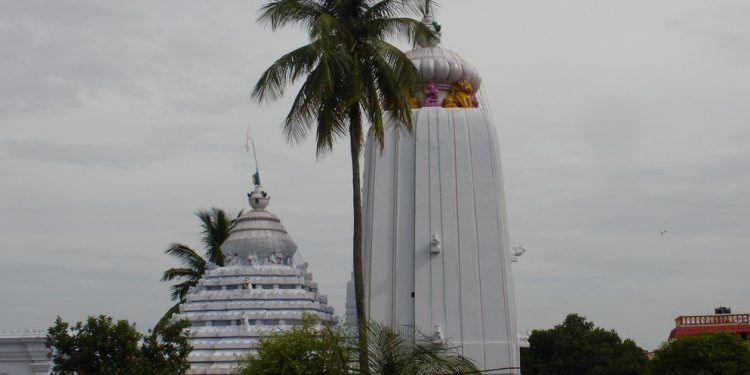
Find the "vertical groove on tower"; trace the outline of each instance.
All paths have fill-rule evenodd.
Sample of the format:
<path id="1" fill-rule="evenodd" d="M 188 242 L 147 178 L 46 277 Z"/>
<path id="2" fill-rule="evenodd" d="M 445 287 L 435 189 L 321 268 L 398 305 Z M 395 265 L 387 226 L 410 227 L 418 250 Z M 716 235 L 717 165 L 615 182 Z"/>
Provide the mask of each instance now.
<path id="1" fill-rule="evenodd" d="M 418 331 L 432 326 L 432 299 L 430 287 L 431 277 L 431 256 L 429 247 L 430 237 L 430 189 L 428 185 L 430 178 L 429 131 L 430 113 L 427 109 L 415 110 L 416 128 L 413 141 L 415 145 L 414 157 L 415 175 L 413 188 L 414 206 L 414 246 L 412 250 L 414 259 L 414 326 Z"/>
<path id="2" fill-rule="evenodd" d="M 399 158 L 400 142 L 398 142 L 398 131 L 391 131 L 395 142 L 392 143 L 394 148 L 393 167 L 393 182 L 392 186 L 393 192 L 393 196 L 392 205 L 393 209 L 392 218 L 392 230 L 393 234 L 391 243 L 392 259 L 391 296 L 391 326 L 394 330 L 399 328 L 399 320 L 397 314 L 397 299 L 399 292 L 397 286 L 399 266 L 398 257 L 398 247 L 399 201 L 399 166 L 400 162 Z"/>
<path id="3" fill-rule="evenodd" d="M 458 302 L 459 328 L 459 340 L 461 344 L 461 354 L 464 355 L 464 348 L 465 344 L 464 335 L 463 293 L 463 286 L 461 269 L 462 224 L 459 200 L 461 190 L 459 187 L 459 180 L 460 182 L 459 171 L 458 142 L 456 132 L 456 124 L 454 123 L 452 127 L 453 154 L 454 166 L 454 189 L 455 193 L 454 198 L 454 203 L 456 208 L 457 226 L 457 248 L 458 285 Z"/>
<path id="4" fill-rule="evenodd" d="M 367 221 L 364 230 L 367 235 L 362 238 L 372 238 L 372 229 L 374 214 L 373 206 L 374 196 L 372 193 L 374 189 L 374 179 L 370 176 L 375 176 L 376 164 L 379 159 L 372 156 L 373 149 L 367 146 L 365 154 L 365 160 L 371 160 L 365 165 L 369 173 L 365 175 L 364 194 L 366 201 L 367 215 L 365 218 Z M 371 312 L 372 298 L 372 260 L 373 256 L 372 251 L 372 242 L 364 240 L 363 246 L 363 250 L 366 254 L 365 258 L 367 262 L 367 267 L 362 266 L 365 279 L 365 291 L 366 297 L 365 301 L 366 307 L 366 316 L 370 316 Z"/>
<path id="5" fill-rule="evenodd" d="M 478 249 L 476 259 L 476 265 L 478 289 L 478 299 L 479 305 L 478 314 L 479 312 L 480 334 L 479 339 L 482 344 L 481 357 L 481 369 L 486 368 L 487 360 L 486 346 L 484 333 L 486 332 L 484 310 L 484 295 L 482 286 L 481 257 L 480 234 L 479 225 L 478 208 L 481 204 L 477 204 L 477 197 L 476 184 L 472 184 L 473 206 L 474 222 L 476 223 L 474 228 L 477 241 L 476 245 Z M 471 126 L 467 126 L 467 142 L 471 171 L 472 181 L 476 181 L 475 165 L 474 160 L 474 152 L 472 145 Z M 467 119 L 467 125 L 470 123 Z"/>

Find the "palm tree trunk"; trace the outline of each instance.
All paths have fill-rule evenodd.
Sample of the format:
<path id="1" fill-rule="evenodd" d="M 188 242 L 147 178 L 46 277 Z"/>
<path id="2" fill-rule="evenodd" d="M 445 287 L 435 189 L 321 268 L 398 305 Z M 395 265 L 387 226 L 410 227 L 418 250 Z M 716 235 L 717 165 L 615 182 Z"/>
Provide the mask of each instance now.
<path id="1" fill-rule="evenodd" d="M 364 304 L 364 287 L 362 245 L 362 205 L 361 188 L 360 165 L 360 158 L 363 140 L 362 132 L 361 113 L 358 106 L 355 106 L 349 109 L 350 130 L 349 128 L 352 171 L 353 203 L 354 222 L 353 229 L 353 264 L 355 291 L 356 310 L 357 312 L 359 344 L 359 362 L 360 372 L 365 375 L 369 374 L 369 365 L 367 345 L 367 331 L 366 326 L 367 322 Z"/>

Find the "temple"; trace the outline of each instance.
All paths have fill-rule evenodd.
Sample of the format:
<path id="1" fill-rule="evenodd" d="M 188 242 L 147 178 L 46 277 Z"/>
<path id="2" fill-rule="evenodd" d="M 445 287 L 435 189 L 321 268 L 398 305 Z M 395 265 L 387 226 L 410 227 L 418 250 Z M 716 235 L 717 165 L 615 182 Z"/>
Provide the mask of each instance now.
<path id="1" fill-rule="evenodd" d="M 474 361 L 483 373 L 518 374 L 519 358 L 512 279 L 510 267 L 512 256 L 509 245 L 500 161 L 500 152 L 495 128 L 488 114 L 482 107 L 477 92 L 482 82 L 477 70 L 454 52 L 435 43 L 407 52 L 425 84 L 411 99 L 413 130 L 410 134 L 387 132 L 383 151 L 373 139 L 368 141 L 364 163 L 363 248 L 366 316 L 394 328 L 413 327 L 423 335 L 446 342 Z M 441 31 L 428 8 L 422 22 L 436 32 Z"/>
<path id="2" fill-rule="evenodd" d="M 298 248 L 276 215 L 266 210 L 271 197 L 264 191 L 257 178 L 254 191 L 248 195 L 252 209 L 239 217 L 222 247 L 225 263 L 223 267 L 211 264 L 197 286 L 191 289 L 184 304 L 180 305 L 180 312 L 171 319 L 187 319 L 191 322 L 190 339 L 193 350 L 187 359 L 192 363 L 188 374 L 230 374 L 240 358 L 256 351 L 260 338 L 299 324 L 306 313 L 323 321 L 335 323 L 336 319 L 325 295 L 320 294 L 306 263 L 297 264 L 294 256 Z"/>

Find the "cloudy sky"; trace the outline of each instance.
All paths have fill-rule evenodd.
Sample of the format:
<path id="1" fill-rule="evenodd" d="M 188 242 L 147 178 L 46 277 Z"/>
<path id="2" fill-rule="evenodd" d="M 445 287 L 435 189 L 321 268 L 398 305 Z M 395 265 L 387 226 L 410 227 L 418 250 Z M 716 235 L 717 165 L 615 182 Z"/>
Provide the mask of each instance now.
<path id="1" fill-rule="evenodd" d="M 306 41 L 300 29 L 273 33 L 255 22 L 261 1 L 174 1 L 108 2 L 82 1 L 3 1 L 0 10 L 0 328 L 46 328 L 58 314 L 70 322 L 98 312 L 132 320 L 145 330 L 171 305 L 167 285 L 159 282 L 161 271 L 177 264 L 162 253 L 170 241 L 181 241 L 199 248 L 196 209 L 215 206 L 233 210 L 245 208 L 252 163 L 243 146 L 248 123 L 256 141 L 264 183 L 273 198 L 269 209 L 281 217 L 338 313 L 343 311 L 345 285 L 350 269 L 350 190 L 346 143 L 318 161 L 312 144 L 286 145 L 278 127 L 291 99 L 259 106 L 248 99 L 249 88 L 274 58 Z M 575 311 L 651 350 L 666 338 L 677 314 L 710 313 L 715 306 L 729 305 L 737 312 L 749 312 L 750 202 L 750 4 L 745 0 L 599 1 L 450 1 L 443 1 L 436 15 L 443 28 L 443 44 L 474 64 L 483 76 L 484 103 L 490 105 L 500 137 L 512 244 L 525 244 L 529 251 L 514 266 L 519 330 L 550 327 Z"/>

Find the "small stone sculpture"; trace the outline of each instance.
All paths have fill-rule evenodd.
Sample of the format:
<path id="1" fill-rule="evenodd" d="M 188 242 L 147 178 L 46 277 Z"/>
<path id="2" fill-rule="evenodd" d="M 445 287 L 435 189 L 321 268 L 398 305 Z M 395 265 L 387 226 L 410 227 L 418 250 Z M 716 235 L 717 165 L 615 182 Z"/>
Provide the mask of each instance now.
<path id="1" fill-rule="evenodd" d="M 435 325 L 434 327 L 433 340 L 436 341 L 443 341 L 444 339 L 444 337 L 442 327 L 441 325 Z"/>
<path id="2" fill-rule="evenodd" d="M 257 255 L 255 254 L 249 254 L 247 258 L 248 265 L 250 265 L 251 266 L 256 264 L 257 262 Z"/>
<path id="3" fill-rule="evenodd" d="M 247 317 L 245 312 L 243 311 L 240 316 L 242 323 L 245 327 L 247 329 L 249 329 L 250 323 L 248 318 Z"/>
<path id="4" fill-rule="evenodd" d="M 236 263 L 235 259 L 236 255 L 237 254 L 225 254 L 224 258 L 224 262 L 225 266 L 231 265 Z"/>
<path id="5" fill-rule="evenodd" d="M 431 253 L 435 254 L 440 253 L 442 249 L 440 236 L 437 232 L 432 234 L 431 245 Z"/>
<path id="6" fill-rule="evenodd" d="M 283 264 L 284 256 L 279 249 L 276 252 L 268 256 L 268 260 L 270 263 L 277 264 Z"/>
<path id="7" fill-rule="evenodd" d="M 424 94 L 424 107 L 439 107 L 439 98 L 438 100 L 439 91 L 437 87 L 434 82 L 430 81 L 425 87 Z"/>
<path id="8" fill-rule="evenodd" d="M 419 99 L 410 95 L 409 98 L 409 108 L 413 109 L 421 107 L 420 106 Z"/>
<path id="9" fill-rule="evenodd" d="M 472 99 L 473 87 L 467 80 L 461 80 L 452 86 L 450 93 L 443 101 L 442 106 L 446 108 L 473 108 L 474 106 Z"/>
<path id="10" fill-rule="evenodd" d="M 245 287 L 245 288 L 249 290 L 253 289 L 253 284 L 251 283 L 251 279 L 249 277 L 245 277 L 244 281 Z"/>

